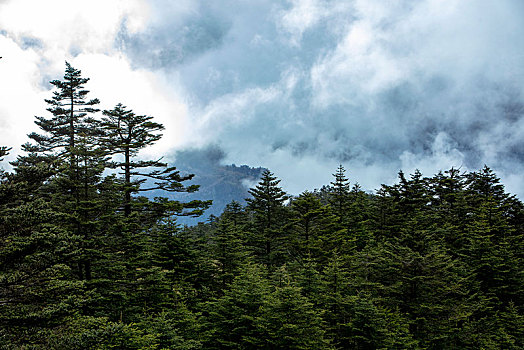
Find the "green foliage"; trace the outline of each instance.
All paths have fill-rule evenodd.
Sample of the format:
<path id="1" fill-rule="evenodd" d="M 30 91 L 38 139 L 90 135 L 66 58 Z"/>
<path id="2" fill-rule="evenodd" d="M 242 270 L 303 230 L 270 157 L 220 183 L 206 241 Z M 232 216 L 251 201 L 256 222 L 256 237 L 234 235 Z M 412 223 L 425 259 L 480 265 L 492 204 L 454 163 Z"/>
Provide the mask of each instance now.
<path id="1" fill-rule="evenodd" d="M 293 200 L 291 204 L 291 210 L 289 216 L 289 223 L 285 230 L 289 233 L 289 241 L 288 245 L 294 259 L 299 261 L 306 260 L 313 260 L 320 264 L 324 264 L 334 250 L 344 249 L 348 244 L 347 231 L 342 228 L 335 215 L 333 215 L 329 206 L 323 206 L 318 198 L 311 193 L 306 191 Z"/>
<path id="2" fill-rule="evenodd" d="M 177 303 L 172 305 L 169 311 L 163 311 L 158 314 L 154 314 L 143 318 L 137 325 L 140 329 L 144 329 L 147 333 L 155 336 L 159 349 L 174 349 L 187 350 L 202 349 L 201 325 L 198 320 L 198 316 L 192 312 L 182 303 Z"/>
<path id="3" fill-rule="evenodd" d="M 324 334 L 323 324 L 320 312 L 306 297 L 301 294 L 301 288 L 288 284 L 281 287 L 276 287 L 272 292 L 265 295 L 261 306 L 255 321 L 255 326 L 259 334 L 256 338 L 252 337 L 248 338 L 259 348 L 288 349 L 329 349 L 331 348 Z"/>
<path id="4" fill-rule="evenodd" d="M 342 165 L 337 168 L 332 185 L 291 198 L 279 185 L 280 181 L 268 170 L 251 191 L 246 207 L 232 201 L 220 216 L 192 227 L 180 227 L 175 218 L 180 215 L 200 215 L 210 202 L 197 200 L 181 203 L 172 193 L 197 191 L 198 186 L 182 184 L 192 178 L 157 160 L 140 160 L 138 152 L 160 139 L 163 126 L 147 116 L 137 115 L 120 104 L 96 118 L 98 99 L 88 100 L 81 72 L 67 64 L 64 79 L 50 82 L 56 88 L 48 102 L 51 118 L 36 117 L 43 134 L 31 133 L 32 144 L 23 145 L 26 154 L 18 156 L 12 172 L 0 171 L 0 347 L 8 349 L 462 349 L 522 349 L 524 336 L 524 204 L 507 193 L 490 167 L 466 174 L 454 168 L 426 178 L 418 171 L 408 176 L 400 171 L 398 183 L 384 186 L 374 194 L 363 192 L 356 183 L 351 190 Z M 153 199 L 139 195 L 151 190 L 160 195 Z M 0 160 L 10 149 L 0 147 Z"/>
<path id="5" fill-rule="evenodd" d="M 232 348 L 251 349 L 257 348 L 262 337 L 258 326 L 257 319 L 260 314 L 260 310 L 264 303 L 265 298 L 270 294 L 270 287 L 268 282 L 264 275 L 264 271 L 260 266 L 253 264 L 247 264 L 239 273 L 231 285 L 229 290 L 225 291 L 224 295 L 217 299 L 207 302 L 204 307 L 205 315 L 204 321 L 207 332 L 205 348 L 210 349 L 228 349 Z"/>
<path id="6" fill-rule="evenodd" d="M 331 183 L 329 201 L 335 212 L 340 221 L 344 221 L 346 217 L 348 206 L 349 195 L 350 189 L 350 184 L 348 180 L 345 175 L 346 169 L 340 164 L 335 174 L 333 174 L 335 179 Z"/>
<path id="7" fill-rule="evenodd" d="M 4 156 L 8 155 L 10 150 L 12 149 L 5 146 L 0 146 L 0 161 L 2 161 Z"/>
<path id="8" fill-rule="evenodd" d="M 253 214 L 254 220 L 252 235 L 250 238 L 255 254 L 260 262 L 264 263 L 269 268 L 279 265 L 283 262 L 285 252 L 284 245 L 283 229 L 287 213 L 283 203 L 290 197 L 279 186 L 280 180 L 275 177 L 269 170 L 265 170 L 262 174 L 260 181 L 255 187 L 248 190 L 252 197 L 247 199 L 248 208 Z"/>
<path id="9" fill-rule="evenodd" d="M 137 324 L 126 324 L 119 322 L 112 322 L 103 317 L 88 317 L 77 317 L 71 319 L 63 325 L 53 330 L 50 334 L 46 336 L 46 343 L 42 345 L 42 349 L 70 350 L 83 349 L 97 349 L 135 349 L 139 350 L 152 349 L 160 349 L 157 335 L 146 332 L 144 329 L 140 329 Z"/>

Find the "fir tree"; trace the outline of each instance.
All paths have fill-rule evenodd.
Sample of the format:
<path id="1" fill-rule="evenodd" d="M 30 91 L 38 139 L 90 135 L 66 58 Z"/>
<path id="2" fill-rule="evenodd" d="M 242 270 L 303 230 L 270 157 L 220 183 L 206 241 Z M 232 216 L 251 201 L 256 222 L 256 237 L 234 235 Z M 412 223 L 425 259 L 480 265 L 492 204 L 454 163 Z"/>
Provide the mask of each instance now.
<path id="1" fill-rule="evenodd" d="M 341 222 L 343 222 L 347 215 L 348 203 L 350 188 L 349 180 L 346 178 L 345 173 L 346 171 L 344 167 L 340 164 L 337 170 L 334 175 L 334 180 L 331 184 L 329 201 L 335 213 L 338 217 Z"/>
<path id="2" fill-rule="evenodd" d="M 183 186 L 182 182 L 193 179 L 194 174 L 184 176 L 174 167 L 169 167 L 159 160 L 137 160 L 136 156 L 140 150 L 155 143 L 163 136 L 159 132 L 165 129 L 163 125 L 152 121 L 153 116 L 137 115 L 131 110 L 127 110 L 122 104 L 118 104 L 111 110 L 104 110 L 103 113 L 106 117 L 102 120 L 101 126 L 105 132 L 102 143 L 110 155 L 116 155 L 121 158 L 110 163 L 111 168 L 120 169 L 124 178 L 124 213 L 126 217 L 131 214 L 132 206 L 131 195 L 148 191 L 185 192 L 194 192 L 198 190 L 198 185 Z M 175 215 L 185 215 L 200 216 L 209 206 L 211 201 L 195 201 L 184 203 L 164 198 L 149 206 L 150 210 L 159 213 L 162 209 L 166 210 L 164 216 Z"/>
<path id="3" fill-rule="evenodd" d="M 223 292 L 231 283 L 240 270 L 249 260 L 248 256 L 249 252 L 246 248 L 247 245 L 246 236 L 242 223 L 243 219 L 238 202 L 233 202 L 226 206 L 223 213 L 217 223 L 216 229 L 211 241 L 212 256 L 216 270 L 215 276 L 219 286 L 219 291 Z"/>
<path id="4" fill-rule="evenodd" d="M 207 340 L 204 344 L 207 349 L 258 349 L 260 342 L 264 340 L 259 328 L 257 318 L 260 314 L 260 310 L 270 292 L 270 287 L 260 266 L 253 264 L 247 264 L 235 278 L 229 290 L 225 291 L 224 295 L 217 299 L 208 302 L 205 309 L 207 314 L 205 321 L 207 330 L 206 335 Z"/>
<path id="5" fill-rule="evenodd" d="M 278 186 L 281 180 L 277 179 L 269 170 L 265 170 L 262 174 L 260 182 L 255 187 L 250 189 L 249 194 L 253 197 L 246 199 L 249 208 L 253 213 L 255 225 L 254 242 L 256 253 L 262 257 L 264 263 L 269 267 L 275 264 L 277 260 L 281 259 L 281 250 L 283 237 L 281 228 L 284 226 L 285 215 L 284 202 L 290 197 Z"/>
<path id="6" fill-rule="evenodd" d="M 259 348 L 280 349 L 333 349 L 326 337 L 320 313 L 308 299 L 301 294 L 301 288 L 286 283 L 285 285 L 277 287 L 273 292 L 266 295 L 260 309 L 260 314 L 255 320 L 255 325 L 260 335 L 257 339 L 252 340 Z"/>
<path id="7" fill-rule="evenodd" d="M 4 161 L 3 160 L 2 156 L 3 157 L 9 154 L 9 151 L 12 149 L 5 146 L 0 146 L 0 161 Z"/>
<path id="8" fill-rule="evenodd" d="M 345 249 L 346 231 L 340 227 L 336 217 L 327 206 L 322 206 L 320 200 L 311 193 L 306 191 L 291 202 L 290 220 L 288 229 L 291 234 L 290 241 L 291 249 L 296 259 L 313 260 L 321 264 L 325 263 L 329 256 L 330 252 L 336 249 Z"/>
<path id="9" fill-rule="evenodd" d="M 66 61 L 66 69 L 63 80 L 54 80 L 50 82 L 57 90 L 53 92 L 53 98 L 45 100 L 49 106 L 48 110 L 52 115 L 51 119 L 37 116 L 35 122 L 45 134 L 30 133 L 29 137 L 37 143 L 35 151 L 46 153 L 51 153 L 69 161 L 71 179 L 78 180 L 78 154 L 79 150 L 77 149 L 79 138 L 85 135 L 92 135 L 99 129 L 93 128 L 94 120 L 90 115 L 99 111 L 95 106 L 100 103 L 98 99 L 86 100 L 89 90 L 84 90 L 84 86 L 90 79 L 81 77 L 81 71 L 74 68 Z"/>
<path id="10" fill-rule="evenodd" d="M 90 115 L 100 110 L 93 107 L 100 103 L 98 99 L 87 100 L 88 90 L 84 90 L 84 86 L 90 79 L 81 77 L 81 71 L 74 68 L 66 61 L 66 70 L 63 80 L 54 80 L 50 82 L 57 90 L 53 92 L 53 98 L 44 100 L 49 104 L 48 111 L 52 114 L 51 118 L 37 117 L 35 122 L 44 133 L 42 134 L 32 133 L 28 135 L 37 145 L 26 144 L 23 149 L 30 153 L 25 157 L 20 157 L 14 165 L 22 165 L 27 162 L 37 161 L 55 164 L 56 175 L 53 190 L 55 197 L 53 202 L 56 206 L 56 210 L 66 213 L 69 217 L 71 235 L 83 237 L 76 263 L 79 279 L 91 279 L 92 275 L 91 266 L 92 262 L 94 226 L 99 222 L 96 218 L 98 207 L 96 188 L 106 161 L 104 152 L 96 145 L 96 138 L 98 131 L 95 119 Z"/>

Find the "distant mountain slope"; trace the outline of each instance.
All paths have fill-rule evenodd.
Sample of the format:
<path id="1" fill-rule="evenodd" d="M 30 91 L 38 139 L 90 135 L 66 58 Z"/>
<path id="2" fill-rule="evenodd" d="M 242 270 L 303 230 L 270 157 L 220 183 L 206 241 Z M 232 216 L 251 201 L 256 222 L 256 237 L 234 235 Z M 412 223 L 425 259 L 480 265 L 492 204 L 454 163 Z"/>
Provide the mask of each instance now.
<path id="1" fill-rule="evenodd" d="M 233 200 L 243 203 L 248 196 L 248 189 L 252 186 L 257 183 L 262 173 L 265 169 L 261 167 L 253 168 L 246 165 L 236 166 L 235 164 L 229 165 L 222 165 L 221 162 L 225 156 L 219 148 L 214 147 L 203 149 L 182 151 L 177 153 L 173 164 L 183 174 L 196 174 L 191 183 L 200 185 L 199 191 L 191 194 L 177 194 L 172 196 L 178 200 L 185 201 L 196 199 L 206 200 L 210 199 L 213 200 L 213 204 L 201 218 L 178 218 L 180 223 L 189 225 L 194 224 L 199 221 L 204 221 L 211 215 L 217 216 L 221 214 L 225 206 Z"/>

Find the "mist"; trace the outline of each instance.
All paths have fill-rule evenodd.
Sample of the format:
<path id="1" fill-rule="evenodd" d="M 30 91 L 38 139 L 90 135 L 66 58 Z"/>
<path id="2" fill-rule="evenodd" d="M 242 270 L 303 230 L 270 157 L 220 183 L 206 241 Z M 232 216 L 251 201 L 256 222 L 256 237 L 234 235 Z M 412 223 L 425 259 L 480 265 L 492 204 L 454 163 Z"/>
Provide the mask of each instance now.
<path id="1" fill-rule="evenodd" d="M 139 112 L 158 116 L 167 126 L 164 141 L 154 152 L 170 153 L 213 146 L 221 151 L 220 164 L 241 164 L 268 168 L 281 178 L 288 192 L 296 193 L 328 183 L 338 163 L 344 165 L 352 182 L 359 182 L 365 190 L 371 190 L 395 180 L 397 171 L 413 172 L 417 167 L 427 176 L 452 167 L 473 171 L 486 164 L 495 170 L 511 192 L 524 195 L 523 169 L 524 101 L 524 4 L 520 1 L 459 0 L 443 1 L 434 0 L 385 2 L 377 0 L 334 1 L 304 0 L 281 2 L 266 1 L 176 2 L 153 0 L 124 3 L 104 27 L 108 34 L 100 45 L 90 41 L 84 46 L 77 41 L 59 51 L 76 62 L 84 62 L 94 85 L 107 87 L 99 97 L 110 108 L 119 101 L 111 95 L 111 65 L 125 67 L 118 76 L 123 88 L 117 99 Z M 51 36 L 0 22 L 1 38 L 17 44 L 21 55 L 35 54 L 33 60 L 42 71 L 35 79 L 57 74 L 59 65 L 48 68 L 38 56 L 49 58 L 53 48 Z M 141 97 L 142 86 L 155 93 Z M 33 95 L 40 98 L 45 90 L 37 88 Z M 90 63 L 95 56 L 99 58 L 96 65 Z M 15 5 L 8 1 L 3 9 Z"/>

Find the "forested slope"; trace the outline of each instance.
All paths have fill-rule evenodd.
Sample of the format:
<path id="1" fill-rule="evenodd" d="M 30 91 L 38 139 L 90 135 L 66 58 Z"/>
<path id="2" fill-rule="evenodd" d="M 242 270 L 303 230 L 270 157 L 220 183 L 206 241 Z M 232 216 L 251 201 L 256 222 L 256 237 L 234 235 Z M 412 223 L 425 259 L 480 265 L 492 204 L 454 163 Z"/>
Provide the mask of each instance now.
<path id="1" fill-rule="evenodd" d="M 199 186 L 183 184 L 192 178 L 157 160 L 139 159 L 138 152 L 158 140 L 164 127 L 150 117 L 139 115 L 120 104 L 99 114 L 97 99 L 88 99 L 80 72 L 67 64 L 64 80 L 51 82 L 57 88 L 48 103 L 50 115 L 36 119 L 43 133 L 29 135 L 31 143 L 24 145 L 25 153 L 16 159 L 13 171 L 0 173 L 0 347 L 8 349 L 479 349 L 520 349 L 524 347 L 524 252 L 523 245 L 524 207 L 516 197 L 508 194 L 490 167 L 467 173 L 453 168 L 427 178 L 417 171 L 411 175 L 399 174 L 398 182 L 370 194 L 351 183 L 342 165 L 336 170 L 331 184 L 293 197 L 283 192 L 275 175 L 265 170 L 258 184 L 251 189 L 246 207 L 232 201 L 218 218 L 192 227 L 181 227 L 175 220 L 180 215 L 198 216 L 211 204 L 205 200 L 183 201 L 165 197 L 150 199 L 142 194 L 149 191 L 194 192 Z M 5 147 L 0 150 L 0 158 L 10 151 Z"/>

